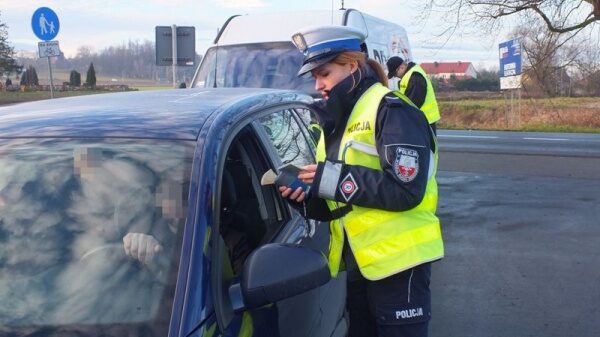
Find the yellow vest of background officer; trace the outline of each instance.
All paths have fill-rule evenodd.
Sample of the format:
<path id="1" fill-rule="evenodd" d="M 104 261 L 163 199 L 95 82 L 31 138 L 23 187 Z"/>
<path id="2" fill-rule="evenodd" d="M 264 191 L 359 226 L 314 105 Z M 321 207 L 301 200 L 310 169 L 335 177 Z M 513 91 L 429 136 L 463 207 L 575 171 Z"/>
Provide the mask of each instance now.
<path id="1" fill-rule="evenodd" d="M 433 87 L 429 78 L 423 69 L 418 65 L 416 64 L 408 70 L 402 77 L 402 78 L 399 82 L 399 93 L 405 94 L 410 78 L 413 72 L 416 72 L 420 74 L 424 77 L 427 84 L 427 90 L 424 102 L 420 109 L 424 112 L 430 125 L 436 122 L 440 119 L 440 115 L 438 105 L 434 93 Z"/>
<path id="2" fill-rule="evenodd" d="M 360 271 L 365 278 L 371 280 L 379 280 L 415 266 L 442 258 L 444 251 L 439 221 L 435 214 L 437 203 L 437 184 L 435 180 L 435 173 L 437 169 L 437 154 L 431 156 L 433 168 L 430 172 L 424 197 L 419 205 L 407 211 L 390 211 L 369 208 L 353 205 L 352 211 L 340 219 L 331 221 L 330 226 L 331 239 L 329 257 L 329 265 L 332 276 L 336 276 L 339 270 L 344 242 L 344 229 Z M 348 132 L 348 126 L 368 121 L 372 125 L 376 125 L 377 109 L 381 100 L 391 90 L 379 84 L 375 84 L 366 91 L 356 104 L 350 116 L 340 144 L 339 159 L 350 165 L 359 165 L 378 170 L 382 170 L 375 146 L 374 128 L 360 131 Z M 317 150 L 317 161 L 324 161 L 326 156 L 324 139 L 321 135 Z M 332 210 L 344 205 L 343 203 L 327 200 L 328 206 Z M 409 102 L 405 96 L 399 98 Z M 356 147 L 351 144 L 362 144 Z M 366 146 L 371 150 L 365 151 Z"/>

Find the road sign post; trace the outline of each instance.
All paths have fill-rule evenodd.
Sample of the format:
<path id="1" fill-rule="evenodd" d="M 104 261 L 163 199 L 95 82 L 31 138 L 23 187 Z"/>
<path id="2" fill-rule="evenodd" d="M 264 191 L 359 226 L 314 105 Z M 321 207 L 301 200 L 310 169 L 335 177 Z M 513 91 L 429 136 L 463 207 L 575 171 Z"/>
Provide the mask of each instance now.
<path id="1" fill-rule="evenodd" d="M 177 88 L 178 87 L 177 82 L 177 26 L 173 24 L 171 27 L 172 31 L 171 30 L 172 40 L 172 63 L 173 83 L 173 88 Z"/>
<path id="2" fill-rule="evenodd" d="M 50 83 L 50 87 L 51 99 L 55 98 L 54 97 L 53 92 L 53 77 L 52 73 L 50 57 L 47 57 L 48 63 L 49 73 Z"/>
<path id="3" fill-rule="evenodd" d="M 509 109 L 505 108 L 506 114 L 506 122 L 507 126 L 514 125 L 518 126 L 520 123 L 520 104 L 522 81 L 521 75 L 522 69 L 522 63 L 520 42 L 520 38 L 516 38 L 499 44 L 500 78 L 500 90 L 508 90 L 510 93 L 510 102 Z M 514 111 L 514 97 L 515 89 L 517 94 L 517 112 Z M 506 101 L 508 95 L 504 95 Z"/>
<path id="4" fill-rule="evenodd" d="M 60 50 L 58 45 L 58 41 L 49 41 L 56 37 L 60 27 L 60 23 L 58 17 L 54 11 L 47 7 L 41 7 L 36 10 L 32 16 L 31 22 L 32 30 L 37 37 L 46 42 L 39 42 L 38 46 L 40 58 L 45 57 L 47 58 L 48 62 L 51 98 L 54 98 L 53 91 L 53 80 L 50 57 L 59 56 L 60 54 Z"/>

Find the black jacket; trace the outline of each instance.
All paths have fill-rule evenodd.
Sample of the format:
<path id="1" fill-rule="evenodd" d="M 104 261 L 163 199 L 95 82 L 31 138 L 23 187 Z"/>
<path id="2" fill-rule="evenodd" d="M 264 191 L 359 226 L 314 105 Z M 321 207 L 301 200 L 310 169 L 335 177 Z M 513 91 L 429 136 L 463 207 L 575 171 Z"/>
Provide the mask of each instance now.
<path id="1" fill-rule="evenodd" d="M 368 168 L 363 166 L 342 164 L 339 175 L 330 176 L 324 162 L 319 162 L 310 198 L 307 202 L 306 209 L 308 217 L 320 220 L 331 220 L 331 215 L 323 199 L 319 195 L 324 180 L 337 179 L 335 195 L 335 200 L 349 204 L 393 211 L 403 211 L 415 207 L 422 201 L 427 183 L 431 149 L 434 145 L 431 130 L 423 113 L 390 93 L 379 103 L 375 128 L 376 147 L 379 154 L 382 171 Z M 359 80 L 357 71 L 334 87 L 328 100 L 319 112 L 317 117 L 324 131 L 327 163 L 339 163 L 338 158 L 340 142 L 346 128 L 346 124 L 353 107 L 365 91 L 378 81 L 371 72 L 367 72 L 354 89 L 348 92 L 354 82 Z M 352 192 L 343 188 L 348 186 L 349 180 L 355 188 Z M 407 160 L 417 165 L 401 165 Z M 412 171 L 400 173 L 399 171 L 410 167 Z"/>
<path id="2" fill-rule="evenodd" d="M 405 94 L 417 107 L 421 108 L 424 104 L 427 93 L 427 83 L 425 78 L 421 74 L 417 72 L 413 72 L 408 81 L 407 87 L 405 93 Z M 408 65 L 407 71 L 416 65 L 414 62 L 409 62 Z"/>

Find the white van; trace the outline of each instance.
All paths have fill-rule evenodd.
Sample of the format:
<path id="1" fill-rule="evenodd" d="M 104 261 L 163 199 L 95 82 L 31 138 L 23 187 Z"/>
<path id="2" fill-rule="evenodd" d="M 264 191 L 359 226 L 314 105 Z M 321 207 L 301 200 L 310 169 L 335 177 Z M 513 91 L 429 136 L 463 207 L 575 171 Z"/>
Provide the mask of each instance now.
<path id="1" fill-rule="evenodd" d="M 315 95 L 314 84 L 310 77 L 298 78 L 296 74 L 301 65 L 303 56 L 291 42 L 291 36 L 303 27 L 314 25 L 325 25 L 329 24 L 344 25 L 358 28 L 367 33 L 366 43 L 369 57 L 377 61 L 386 69 L 385 63 L 390 56 L 399 56 L 406 60 L 412 60 L 412 55 L 406 31 L 403 27 L 353 9 L 343 9 L 335 11 L 303 11 L 255 15 L 233 16 L 226 21 L 214 41 L 213 45 L 206 52 L 192 80 L 192 87 L 256 87 L 300 90 Z"/>

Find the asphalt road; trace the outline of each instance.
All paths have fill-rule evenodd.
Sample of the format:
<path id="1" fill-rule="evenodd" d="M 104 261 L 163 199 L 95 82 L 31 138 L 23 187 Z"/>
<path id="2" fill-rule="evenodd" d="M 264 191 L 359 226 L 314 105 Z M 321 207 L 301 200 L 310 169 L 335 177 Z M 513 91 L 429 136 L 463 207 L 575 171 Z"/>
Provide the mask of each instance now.
<path id="1" fill-rule="evenodd" d="M 446 258 L 434 264 L 432 277 L 433 315 L 430 336 L 490 336 L 600 336 L 600 135 L 453 131 L 439 130 L 440 162 L 438 176 L 440 195 L 438 214 L 441 219 L 446 248 Z"/>

